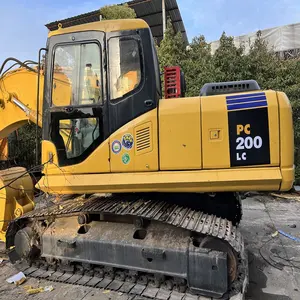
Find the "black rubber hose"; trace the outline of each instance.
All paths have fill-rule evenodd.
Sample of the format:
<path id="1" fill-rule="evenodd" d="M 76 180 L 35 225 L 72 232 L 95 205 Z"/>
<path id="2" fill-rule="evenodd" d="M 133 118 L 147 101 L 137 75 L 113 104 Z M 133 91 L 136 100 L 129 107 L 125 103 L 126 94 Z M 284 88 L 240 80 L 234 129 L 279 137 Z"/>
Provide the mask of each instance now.
<path id="1" fill-rule="evenodd" d="M 33 72 L 37 72 L 37 71 L 27 65 L 19 60 L 15 58 L 11 57 L 10 57 L 5 60 L 0 68 L 0 76 L 7 62 L 12 61 L 16 62 L 17 63 L 21 66 L 22 66 L 27 69 Z"/>
<path id="2" fill-rule="evenodd" d="M 13 68 L 18 65 L 20 64 L 17 63 L 15 63 L 12 65 L 4 71 L 3 70 L 2 77 L 4 75 Z"/>
<path id="3" fill-rule="evenodd" d="M 27 60 L 23 62 L 23 63 L 27 65 L 30 64 L 36 64 L 37 66 L 38 62 L 31 60 Z"/>
<path id="4" fill-rule="evenodd" d="M 4 75 L 13 68 L 17 65 L 19 65 L 19 63 L 15 63 L 8 68 L 2 73 L 2 77 Z M 38 63 L 34 61 L 30 60 L 27 60 L 22 63 L 27 65 L 27 66 L 31 64 L 35 64 L 37 65 Z"/>

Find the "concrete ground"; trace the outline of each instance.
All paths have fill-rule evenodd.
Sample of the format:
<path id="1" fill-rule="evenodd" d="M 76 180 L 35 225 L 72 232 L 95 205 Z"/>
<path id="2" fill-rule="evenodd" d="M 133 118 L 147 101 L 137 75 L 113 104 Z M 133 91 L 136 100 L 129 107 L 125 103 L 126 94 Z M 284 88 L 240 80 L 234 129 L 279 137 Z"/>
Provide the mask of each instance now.
<path id="1" fill-rule="evenodd" d="M 249 259 L 249 285 L 246 299 L 250 300 L 296 300 L 300 299 L 300 242 L 294 241 L 279 234 L 273 237 L 272 234 L 278 229 L 297 237 L 300 238 L 300 201 L 294 200 L 285 200 L 264 195 L 257 195 L 248 198 L 243 201 L 243 219 L 240 226 L 244 237 Z M 27 278 L 27 282 L 18 287 L 7 283 L 6 279 L 17 272 L 13 268 L 9 263 L 5 263 L 0 266 L 0 299 L 22 299 L 43 300 L 48 299 L 63 300 L 70 299 L 74 300 L 111 299 L 125 300 L 129 297 L 116 292 L 93 289 L 93 288 L 65 284 Z M 53 285 L 54 291 L 41 293 L 34 295 L 27 295 L 23 287 L 25 285 L 31 285 L 34 287 L 43 287 L 49 285 Z"/>

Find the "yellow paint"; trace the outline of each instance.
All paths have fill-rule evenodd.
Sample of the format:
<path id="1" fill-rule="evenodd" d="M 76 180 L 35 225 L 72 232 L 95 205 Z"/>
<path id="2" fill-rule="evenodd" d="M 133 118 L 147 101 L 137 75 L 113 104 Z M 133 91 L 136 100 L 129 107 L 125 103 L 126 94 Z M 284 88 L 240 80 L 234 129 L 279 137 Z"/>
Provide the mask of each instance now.
<path id="1" fill-rule="evenodd" d="M 17 70 L 9 72 L 0 78 L 0 103 L 3 105 L 0 105 L 0 140 L 6 137 L 11 133 L 24 125 L 30 121 L 36 123 L 37 111 L 36 103 L 37 99 L 37 73 L 21 68 L 17 69 Z M 42 114 L 43 82 L 44 77 L 41 74 L 40 87 L 39 126 L 42 126 Z M 25 112 L 12 102 L 14 98 L 23 104 L 29 111 Z"/>
<path id="2" fill-rule="evenodd" d="M 230 163 L 229 133 L 228 131 L 228 115 L 226 103 L 226 95 L 219 95 L 217 96 L 201 97 L 202 128 L 203 160 L 203 169 L 209 169 L 230 168 Z M 270 150 L 270 166 L 279 166 L 279 129 L 278 108 L 276 92 L 272 91 L 265 91 L 268 103 L 269 128 Z M 251 124 L 237 124 L 236 131 L 237 135 L 239 135 L 243 132 L 250 135 L 251 128 Z M 218 137 L 216 138 L 212 137 L 212 132 L 218 131 Z M 254 167 L 253 165 L 248 167 Z"/>
<path id="3" fill-rule="evenodd" d="M 267 166 L 250 166 L 246 168 L 230 168 L 228 121 L 225 95 L 176 99 L 164 99 L 160 101 L 158 108 L 142 115 L 120 128 L 98 147 L 89 157 L 79 164 L 63 167 L 59 165 L 54 144 L 49 141 L 42 141 L 42 162 L 45 163 L 44 170 L 46 176 L 36 186 L 48 192 L 69 193 L 86 192 L 156 191 L 201 192 L 263 190 L 289 190 L 294 179 L 293 154 L 294 149 L 291 107 L 285 94 L 272 91 L 266 91 L 268 103 L 270 147 L 271 164 Z M 21 68 L 2 77 L 0 95 L 0 138 L 5 138 L 10 133 L 29 121 L 36 122 L 36 74 Z M 122 144 L 122 137 L 126 134 L 130 134 L 134 141 L 132 149 L 122 148 L 119 154 L 112 153 L 112 141 L 119 140 Z M 33 206 L 30 196 L 25 210 L 17 202 L 24 198 L 20 196 L 15 198 L 14 210 L 19 206 L 21 213 Z M 3 203 L 1 213 L 9 212 L 12 219 L 12 205 Z M 23 111 L 11 101 L 16 98 L 26 107 L 27 111 Z M 238 127 L 237 131 L 251 131 L 251 125 L 247 124 L 242 127 Z M 43 76 L 41 76 L 41 96 L 43 93 Z M 42 111 L 42 100 L 39 109 Z M 10 198 L 5 193 L 4 198 Z M 122 158 L 125 154 L 126 162 Z"/>
<path id="4" fill-rule="evenodd" d="M 49 141 L 42 141 L 42 162 L 44 164 L 44 170 L 45 176 L 37 183 L 36 187 L 40 189 L 44 188 L 48 190 L 49 194 L 54 192 L 49 181 L 50 178 L 58 176 L 57 178 L 61 176 L 65 178 L 70 177 L 74 180 L 82 176 L 81 174 L 103 173 L 116 172 L 125 172 L 154 171 L 158 171 L 157 122 L 157 110 L 154 109 L 130 122 L 118 130 L 108 139 L 101 144 L 89 157 L 79 164 L 61 167 L 58 162 L 56 149 L 54 144 Z M 121 143 L 123 135 L 130 133 L 134 138 L 133 148 L 129 150 L 122 148 L 121 152 L 117 154 L 113 154 L 111 147 L 113 141 L 118 139 Z M 137 149 L 137 133 L 141 130 L 147 129 L 148 127 L 150 131 L 150 147 L 140 150 Z M 130 156 L 130 160 L 128 164 L 124 164 L 121 157 L 126 153 Z M 69 193 L 72 193 L 72 184 L 68 189 Z M 53 162 L 48 161 L 52 157 Z M 145 141 L 143 138 L 141 142 Z M 107 177 L 109 178 L 109 173 Z"/>
<path id="5" fill-rule="evenodd" d="M 223 95 L 217 96 L 211 96 L 201 97 L 201 112 L 202 116 L 201 118 L 202 140 L 203 166 L 204 169 L 209 169 L 230 168 L 229 136 L 228 127 L 228 116 L 226 102 L 226 97 Z M 218 131 L 218 139 L 212 139 L 211 137 L 211 131 Z"/>
<path id="6" fill-rule="evenodd" d="M 0 240 L 5 240 L 5 232 L 10 221 L 16 217 L 19 217 L 25 213 L 31 211 L 34 207 L 34 202 L 33 183 L 31 178 L 24 168 L 19 167 L 9 168 L 10 169 L 0 171 Z M 6 185 L 10 183 L 9 187 Z"/>
<path id="7" fill-rule="evenodd" d="M 37 72 L 30 71 L 24 68 L 20 68 L 9 72 L 0 77 L 0 139 L 5 139 L 10 134 L 30 121 L 37 123 Z M 0 239 L 5 240 L 5 234 L 9 221 L 33 209 L 34 207 L 33 183 L 29 175 L 24 168 L 8 168 L 10 169 L 0 171 Z M 43 75 L 41 75 L 40 90 L 39 122 L 38 125 L 42 127 L 42 117 Z M 8 157 L 8 145 L 3 143 L 0 147 L 0 159 Z M 23 108 L 23 110 L 14 103 L 13 101 L 17 101 Z M 14 181 L 9 187 L 5 185 Z"/>
<path id="8" fill-rule="evenodd" d="M 133 90 L 137 87 L 141 80 L 141 77 L 140 70 L 136 71 L 132 70 L 122 76 L 121 75 L 117 81 L 117 93 L 116 97 L 119 98 Z"/>
<path id="9" fill-rule="evenodd" d="M 250 135 L 251 131 L 250 130 L 250 124 L 247 124 L 244 126 L 240 124 L 238 125 L 237 126 L 237 135 L 241 135 L 242 131 L 243 132 L 246 134 Z"/>
<path id="10" fill-rule="evenodd" d="M 109 155 L 109 140 L 107 139 L 98 147 L 93 151 L 89 157 L 82 162 L 78 164 L 67 166 L 61 167 L 58 162 L 56 148 L 52 142 L 48 141 L 42 141 L 42 163 L 45 164 L 44 171 L 46 175 L 51 174 L 72 174 L 75 176 L 76 174 L 97 173 L 105 173 L 110 172 Z M 49 160 L 53 157 L 53 160 L 52 164 Z M 47 179 L 43 178 L 40 180 L 43 181 Z"/>
<path id="11" fill-rule="evenodd" d="M 159 144 L 160 166 L 160 170 L 177 170 L 198 169 L 202 169 L 201 154 L 201 144 L 200 121 L 200 97 L 196 97 L 192 98 L 184 98 L 162 99 L 159 104 Z"/>
<path id="12" fill-rule="evenodd" d="M 54 106 L 66 106 L 71 105 L 72 85 L 72 84 L 69 79 L 63 72 L 64 71 L 56 71 L 54 74 L 53 78 L 52 91 L 52 102 Z"/>
<path id="13" fill-rule="evenodd" d="M 289 101 L 286 95 L 282 92 L 277 92 L 277 96 L 279 108 L 280 144 L 280 165 L 282 177 L 282 180 L 280 188 L 281 191 L 285 191 L 289 190 L 292 186 L 294 181 L 294 140 L 293 123 L 291 111 L 291 106 Z"/>
<path id="14" fill-rule="evenodd" d="M 47 161 L 53 153 L 55 162 L 46 164 L 45 170 L 46 177 L 39 182 L 39 187 L 45 191 L 61 193 L 122 192 L 142 192 L 149 191 L 172 192 L 211 192 L 226 191 L 271 190 L 286 190 L 290 188 L 294 177 L 293 168 L 293 137 L 291 117 L 291 112 L 286 95 L 278 93 L 278 102 L 280 107 L 280 135 L 279 139 L 279 119 L 276 92 L 267 91 L 269 120 L 270 136 L 271 162 L 268 166 L 253 166 L 230 168 L 228 126 L 227 112 L 225 96 L 201 97 L 178 99 L 162 99 L 159 104 L 159 130 L 157 130 L 157 108 L 144 114 L 120 128 L 98 147 L 86 160 L 79 164 L 65 167 L 58 167 L 55 147 L 51 142 L 43 141 L 43 162 Z M 131 149 L 127 149 L 123 146 L 119 153 L 114 153 L 111 148 L 114 141 L 122 142 L 122 137 L 127 134 L 129 140 L 133 137 L 134 142 Z M 237 132 L 251 131 L 251 124 L 246 124 L 241 127 L 237 127 Z M 160 171 L 158 172 L 158 151 L 160 155 Z M 279 140 L 281 163 L 279 169 Z M 201 161 L 201 151 L 203 151 L 203 168 Z M 159 132 L 159 152 L 158 147 L 157 132 Z M 121 160 L 125 154 L 127 160 Z"/>
<path id="15" fill-rule="evenodd" d="M 153 109 L 125 125 L 110 136 L 110 145 L 115 141 L 122 143 L 122 139 L 125 134 L 130 134 L 134 139 L 134 143 L 132 149 L 126 149 L 123 145 L 121 150 L 118 154 L 114 154 L 110 146 L 111 167 L 111 172 L 129 172 L 152 171 L 158 171 L 158 151 L 157 128 L 157 109 Z M 127 154 L 130 156 L 130 161 L 126 164 L 123 162 L 122 157 Z M 149 147 L 142 149 L 138 148 L 139 143 L 149 145 Z M 143 131 L 145 129 L 149 130 L 149 139 L 148 135 L 144 136 Z M 141 136 L 137 134 L 141 131 Z"/>
<path id="16" fill-rule="evenodd" d="M 125 172 L 154 171 L 158 170 L 157 123 L 157 110 L 155 109 L 146 113 L 125 125 L 118 130 L 108 139 L 95 149 L 93 153 L 82 162 L 78 164 L 69 166 L 59 166 L 55 145 L 49 141 L 42 141 L 42 163 L 45 164 L 44 168 L 45 178 L 42 178 L 37 186 L 38 188 L 41 183 L 49 186 L 49 192 L 51 192 L 51 188 L 47 183 L 48 177 L 47 175 L 70 175 L 75 176 L 78 174 L 99 173 L 118 172 Z M 133 149 L 126 150 L 123 146 L 119 154 L 113 154 L 111 147 L 113 141 L 118 140 L 121 144 L 123 135 L 130 133 L 134 138 Z M 137 137 L 138 131 L 149 128 L 149 147 L 141 150 L 137 149 L 138 142 Z M 123 164 L 122 157 L 126 153 L 130 156 L 130 160 L 128 164 Z M 141 143 L 145 142 L 143 134 L 141 137 Z M 51 164 L 50 159 L 51 157 L 53 161 Z"/>
<path id="17" fill-rule="evenodd" d="M 26 124 L 30 121 L 36 124 L 37 114 L 37 81 L 38 73 L 36 72 L 30 71 L 24 68 L 20 68 L 7 73 L 0 78 L 0 139 L 3 139 L 13 132 Z M 65 95 L 70 95 L 70 87 L 67 83 L 64 75 L 57 73 L 54 78 L 54 82 L 56 86 L 55 99 L 65 99 Z M 41 72 L 40 78 L 39 107 L 39 126 L 42 127 L 43 98 L 44 86 L 44 76 Z M 26 111 L 23 110 L 14 103 L 14 98 L 25 107 Z"/>
<path id="18" fill-rule="evenodd" d="M 142 125 L 135 126 L 134 131 L 135 145 L 134 150 L 135 148 L 135 156 L 143 155 L 143 154 L 147 153 L 152 152 L 155 147 L 157 149 L 157 136 L 156 132 L 154 133 L 153 132 L 153 128 L 152 124 L 153 122 L 157 123 L 156 116 L 156 108 L 155 110 L 155 116 L 153 113 L 152 119 L 151 121 L 140 124 Z M 156 142 L 155 146 L 153 144 L 154 134 L 155 138 Z M 155 126 L 156 130 L 157 132 L 157 126 Z"/>
<path id="19" fill-rule="evenodd" d="M 237 126 L 237 135 L 241 135 L 239 134 L 244 131 L 244 126 L 240 124 L 238 125 Z"/>
<path id="20" fill-rule="evenodd" d="M 265 91 L 266 97 L 267 97 L 268 107 L 269 128 L 270 150 L 270 165 L 273 166 L 279 166 L 279 126 L 278 105 L 276 93 L 276 92 L 269 90 L 271 91 Z"/>
<path id="21" fill-rule="evenodd" d="M 5 138 L 1 140 L 0 141 L 0 161 L 6 161 L 8 158 L 9 153 L 8 152 L 8 140 L 9 139 Z"/>
<path id="22" fill-rule="evenodd" d="M 134 30 L 146 28 L 149 28 L 148 24 L 143 20 L 141 19 L 125 19 L 121 20 L 112 20 L 95 22 L 84 24 L 74 26 L 65 28 L 63 28 L 53 31 L 48 32 L 48 37 L 64 34 L 71 33 L 86 31 L 96 31 L 111 32 L 115 32 L 129 30 Z"/>
<path id="23" fill-rule="evenodd" d="M 216 129 L 217 130 L 210 130 L 210 139 L 219 139 L 220 137 L 220 130 Z"/>
<path id="24" fill-rule="evenodd" d="M 65 167 L 59 166 L 56 147 L 51 141 L 42 141 L 42 160 L 45 175 L 36 186 L 45 192 L 63 194 L 109 192 L 117 193 L 124 192 L 212 192 L 257 190 L 262 191 L 278 190 L 285 191 L 291 188 L 294 178 L 294 149 L 292 115 L 290 104 L 285 94 L 280 92 L 266 91 L 268 104 L 270 151 L 270 164 L 266 166 L 254 166 L 230 168 L 228 117 L 226 102 L 226 95 L 175 99 L 162 99 L 158 107 L 125 124 L 94 150 L 92 154 L 81 163 Z M 44 78 L 42 73 L 40 80 L 40 104 L 37 110 L 37 73 L 22 68 L 6 73 L 0 80 L 0 139 L 4 139 L 11 133 L 29 121 L 37 123 L 37 112 L 39 108 L 39 127 L 42 123 Z M 22 168 L 13 168 L 0 172 L 0 238 L 4 239 L 5 231 L 10 220 L 33 209 L 33 185 L 29 174 L 22 176 L 26 170 Z M 145 21 L 137 19 L 133 20 L 114 20 L 89 23 L 49 32 L 49 37 L 76 32 L 91 31 L 114 32 L 149 28 Z M 70 105 L 70 83 L 64 74 L 55 71 L 54 79 L 53 96 L 54 105 Z M 134 141 L 131 148 L 122 147 L 119 153 L 113 153 L 112 144 L 115 140 L 121 142 L 125 135 Z M 129 72 L 124 78 L 123 86 L 130 90 L 139 80 L 139 73 Z M 251 124 L 236 126 L 237 134 L 245 133 L 250 134 Z M 6 145 L 0 144 L 0 155 L 4 156 L 7 151 Z M 23 110 L 14 103 L 15 99 L 23 106 Z M 15 179 L 9 187 L 5 185 Z"/>
<path id="25" fill-rule="evenodd" d="M 282 179 L 280 167 L 262 167 L 260 168 L 238 168 L 232 169 L 175 171 L 145 172 L 137 172 L 101 174 L 79 174 L 76 176 L 66 174 L 56 175 L 49 175 L 46 180 L 40 180 L 39 186 L 43 191 L 47 192 L 63 194 L 69 194 L 76 193 L 80 194 L 91 193 L 102 193 L 110 192 L 114 193 L 133 192 L 198 192 L 247 191 L 252 190 L 263 191 L 278 190 Z"/>

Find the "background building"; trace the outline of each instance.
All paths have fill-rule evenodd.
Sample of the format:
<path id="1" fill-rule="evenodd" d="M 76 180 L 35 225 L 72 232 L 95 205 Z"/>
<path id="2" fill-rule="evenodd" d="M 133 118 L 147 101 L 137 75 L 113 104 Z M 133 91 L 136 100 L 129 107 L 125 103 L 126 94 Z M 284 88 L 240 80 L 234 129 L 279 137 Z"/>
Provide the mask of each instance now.
<path id="1" fill-rule="evenodd" d="M 293 24 L 261 30 L 261 36 L 268 44 L 269 49 L 273 51 L 278 54 L 282 58 L 287 59 L 300 57 L 300 23 L 295 23 L 297 24 Z M 257 36 L 257 32 L 253 32 L 245 35 L 234 37 L 234 42 L 236 46 L 244 45 L 246 54 L 249 50 L 252 43 L 253 44 Z M 215 41 L 211 43 L 211 50 L 213 54 L 219 46 L 219 41 Z"/>

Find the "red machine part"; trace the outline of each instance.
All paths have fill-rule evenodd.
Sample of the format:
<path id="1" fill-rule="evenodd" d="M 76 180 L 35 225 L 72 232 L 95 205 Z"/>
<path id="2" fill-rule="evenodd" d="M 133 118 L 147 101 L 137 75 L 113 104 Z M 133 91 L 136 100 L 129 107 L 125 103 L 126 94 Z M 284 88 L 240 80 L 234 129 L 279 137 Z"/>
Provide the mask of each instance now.
<path id="1" fill-rule="evenodd" d="M 174 66 L 170 67 L 164 67 L 164 82 L 165 94 L 165 98 L 179 98 L 181 95 L 181 78 L 180 80 L 181 74 L 180 70 L 181 71 L 179 66 Z"/>

